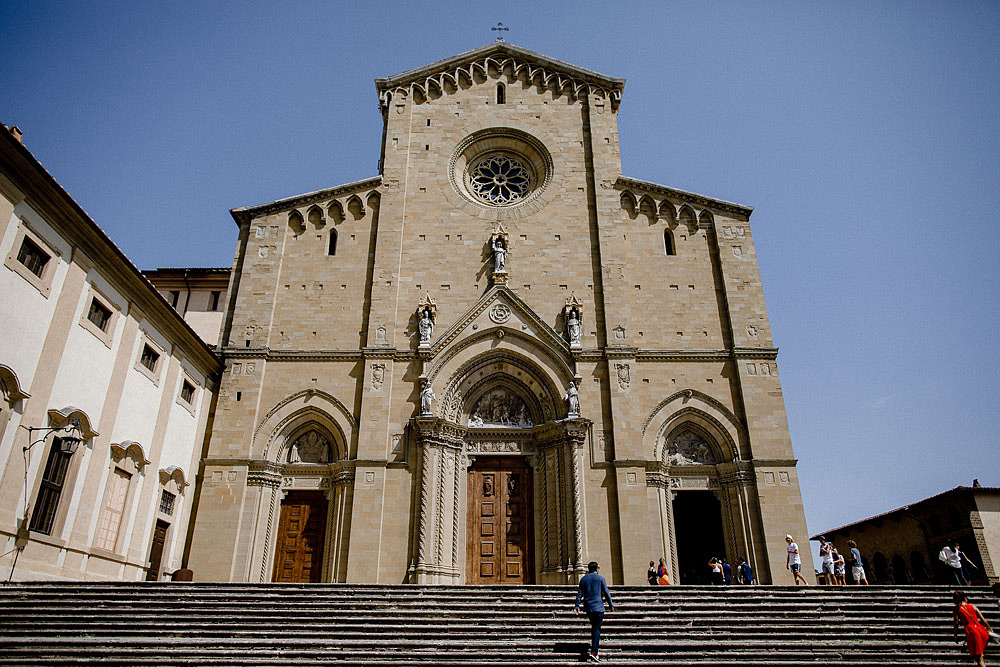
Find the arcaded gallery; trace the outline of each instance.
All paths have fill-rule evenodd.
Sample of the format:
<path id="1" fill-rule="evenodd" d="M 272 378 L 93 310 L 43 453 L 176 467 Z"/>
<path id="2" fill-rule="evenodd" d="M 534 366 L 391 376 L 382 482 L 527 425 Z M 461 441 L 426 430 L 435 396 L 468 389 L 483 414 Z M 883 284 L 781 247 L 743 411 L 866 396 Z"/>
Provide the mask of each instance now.
<path id="1" fill-rule="evenodd" d="M 617 119 L 626 82 L 500 42 L 400 74 L 375 80 L 384 127 L 379 174 L 342 185 L 231 211 L 240 235 L 217 349 L 225 364 L 201 469 L 188 560 L 197 580 L 489 584 L 572 583 L 596 559 L 611 583 L 644 584 L 647 561 L 665 557 L 676 583 L 697 583 L 699 569 L 711 556 L 746 557 L 765 584 L 784 571 L 785 534 L 807 535 L 776 359 L 746 206 L 621 175 Z"/>

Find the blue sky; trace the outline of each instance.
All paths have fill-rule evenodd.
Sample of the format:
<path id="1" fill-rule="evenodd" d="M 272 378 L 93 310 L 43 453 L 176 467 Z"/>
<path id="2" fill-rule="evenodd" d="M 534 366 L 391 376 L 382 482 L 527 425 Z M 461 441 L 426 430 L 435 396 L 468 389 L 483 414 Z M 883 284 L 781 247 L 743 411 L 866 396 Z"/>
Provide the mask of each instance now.
<path id="1" fill-rule="evenodd" d="M 799 2 L 461 3 L 205 2 L 135 3 L 0 2 L 0 121 L 21 126 L 30 149 L 139 267 L 231 265 L 237 232 L 227 210 L 376 175 L 381 129 L 373 80 L 489 43 L 497 20 L 509 25 L 508 42 L 627 81 L 619 119 L 624 174 L 756 207 L 751 221 L 774 335 L 809 527 L 813 534 L 977 479 L 999 487 L 997 353 L 1000 181 L 1000 4 L 993 2 Z"/>

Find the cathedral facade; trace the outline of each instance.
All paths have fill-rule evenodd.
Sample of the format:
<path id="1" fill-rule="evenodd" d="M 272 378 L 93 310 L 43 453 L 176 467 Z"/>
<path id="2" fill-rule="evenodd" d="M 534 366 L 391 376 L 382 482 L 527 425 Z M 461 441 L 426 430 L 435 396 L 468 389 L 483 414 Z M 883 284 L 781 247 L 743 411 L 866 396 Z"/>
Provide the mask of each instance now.
<path id="1" fill-rule="evenodd" d="M 378 176 L 232 212 L 240 233 L 218 349 L 226 363 L 201 470 L 188 561 L 198 580 L 417 583 L 570 583 L 595 559 L 613 583 L 644 583 L 647 561 L 665 557 L 675 582 L 699 582 L 710 556 L 745 557 L 767 584 L 784 570 L 786 532 L 805 542 L 806 527 L 747 207 L 621 175 L 617 117 L 625 82 L 500 42 L 376 82 L 384 128 Z"/>

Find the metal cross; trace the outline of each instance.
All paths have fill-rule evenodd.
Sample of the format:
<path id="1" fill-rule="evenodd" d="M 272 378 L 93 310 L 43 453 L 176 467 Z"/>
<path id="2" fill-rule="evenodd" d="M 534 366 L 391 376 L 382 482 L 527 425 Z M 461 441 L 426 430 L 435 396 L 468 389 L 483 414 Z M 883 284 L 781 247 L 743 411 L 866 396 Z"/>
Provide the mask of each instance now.
<path id="1" fill-rule="evenodd" d="M 498 22 L 497 26 L 490 29 L 498 32 L 497 42 L 504 42 L 502 34 L 503 31 L 509 31 L 509 28 L 503 26 L 502 22 Z"/>

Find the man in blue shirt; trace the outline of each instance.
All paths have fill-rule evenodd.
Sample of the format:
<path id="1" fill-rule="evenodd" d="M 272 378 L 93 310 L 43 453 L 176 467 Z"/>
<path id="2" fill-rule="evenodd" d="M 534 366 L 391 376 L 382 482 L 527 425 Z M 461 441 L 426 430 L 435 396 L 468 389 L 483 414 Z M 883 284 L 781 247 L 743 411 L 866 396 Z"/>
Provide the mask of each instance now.
<path id="1" fill-rule="evenodd" d="M 588 573 L 580 579 L 574 612 L 579 615 L 581 599 L 590 622 L 592 630 L 592 640 L 589 658 L 596 662 L 601 662 L 598 654 L 601 628 L 605 611 L 603 599 L 607 600 L 609 611 L 614 611 L 614 605 L 605 578 L 598 573 L 599 567 L 597 561 L 591 561 L 588 565 Z"/>

